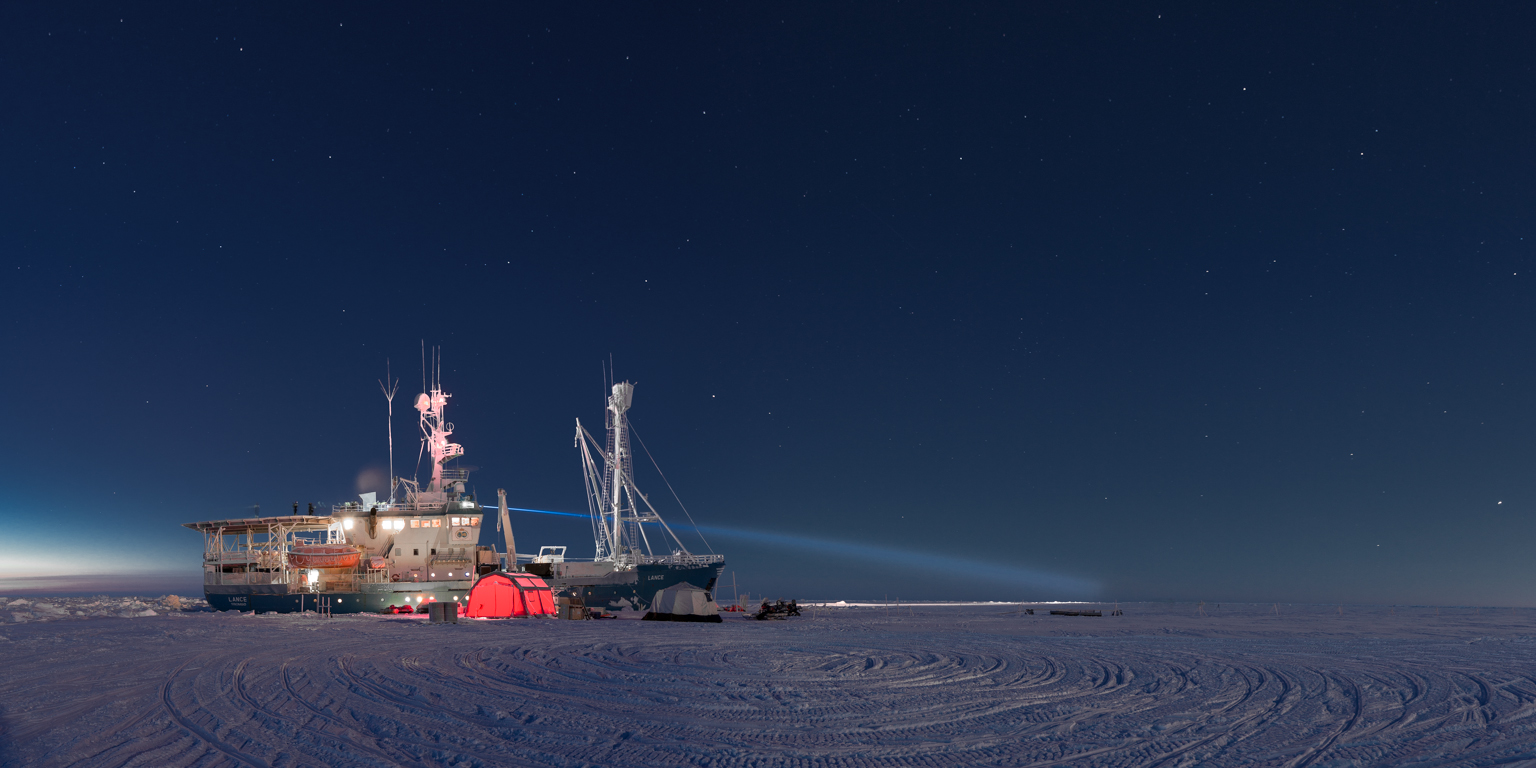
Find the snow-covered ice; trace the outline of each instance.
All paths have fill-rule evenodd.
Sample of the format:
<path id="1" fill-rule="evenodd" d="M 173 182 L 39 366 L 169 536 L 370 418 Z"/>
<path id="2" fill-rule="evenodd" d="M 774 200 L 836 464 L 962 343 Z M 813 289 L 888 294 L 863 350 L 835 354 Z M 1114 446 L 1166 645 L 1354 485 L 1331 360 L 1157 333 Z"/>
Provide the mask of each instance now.
<path id="1" fill-rule="evenodd" d="M 0 597 L 0 623 L 19 623 L 80 618 L 111 617 L 130 618 L 155 616 L 161 613 L 208 609 L 206 602 L 200 598 L 188 598 L 168 595 L 160 598 L 116 597 L 99 596 L 95 597 L 8 598 Z"/>
<path id="2" fill-rule="evenodd" d="M 285 766 L 309 765 L 788 766 L 1161 765 L 1359 766 L 1536 764 L 1536 616 L 1532 609 L 1302 607 L 1224 606 L 1126 604 L 1120 617 L 1029 616 L 1008 605 L 815 608 L 799 619 L 758 622 L 733 617 L 718 625 L 661 622 L 516 620 L 432 625 L 417 617 L 220 614 L 198 610 L 201 601 L 33 599 L 0 603 L 0 765 Z"/>

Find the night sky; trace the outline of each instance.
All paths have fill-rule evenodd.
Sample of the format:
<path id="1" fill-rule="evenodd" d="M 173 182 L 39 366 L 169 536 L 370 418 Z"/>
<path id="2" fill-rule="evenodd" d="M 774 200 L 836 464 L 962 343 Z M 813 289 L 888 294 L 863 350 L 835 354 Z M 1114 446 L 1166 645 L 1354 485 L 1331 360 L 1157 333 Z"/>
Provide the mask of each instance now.
<path id="1" fill-rule="evenodd" d="M 1532 313 L 1536 195 L 1536 9 L 1527 4 L 926 4 L 671 6 L 11 4 L 0 10 L 0 315 L 3 319 L 0 588 L 199 592 L 200 537 L 180 523 L 343 502 L 387 474 L 385 366 L 402 380 L 394 422 L 397 471 L 414 471 L 422 343 L 441 346 L 451 419 L 482 502 L 503 487 L 517 508 L 586 512 L 573 420 L 601 427 L 605 366 L 637 385 L 632 424 L 743 591 L 782 598 L 1059 599 L 1536 605 L 1536 329 Z M 519 550 L 560 543 L 591 556 L 590 526 L 578 518 L 514 513 Z M 676 528 L 687 520 L 643 455 L 638 481 Z"/>

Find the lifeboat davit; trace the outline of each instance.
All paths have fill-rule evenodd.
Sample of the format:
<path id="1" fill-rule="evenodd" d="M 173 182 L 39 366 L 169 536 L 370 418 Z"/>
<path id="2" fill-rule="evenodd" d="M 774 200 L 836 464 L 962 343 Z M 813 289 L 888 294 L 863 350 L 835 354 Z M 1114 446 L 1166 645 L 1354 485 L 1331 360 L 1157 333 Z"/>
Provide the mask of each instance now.
<path id="1" fill-rule="evenodd" d="M 289 554 L 290 565 L 301 568 L 349 568 L 356 567 L 360 560 L 360 553 L 352 547 L 333 545 L 307 545 L 293 548 Z"/>

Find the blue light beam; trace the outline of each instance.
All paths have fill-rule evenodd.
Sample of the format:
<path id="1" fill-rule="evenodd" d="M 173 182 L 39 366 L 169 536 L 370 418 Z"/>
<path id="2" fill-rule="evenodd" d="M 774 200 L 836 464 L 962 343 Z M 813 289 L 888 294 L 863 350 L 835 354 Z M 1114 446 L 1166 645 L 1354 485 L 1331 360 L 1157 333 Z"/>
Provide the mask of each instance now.
<path id="1" fill-rule="evenodd" d="M 1094 581 L 1032 568 L 977 560 L 932 552 L 924 552 L 877 545 L 845 542 L 794 535 L 709 526 L 696 526 L 697 530 L 707 534 L 789 548 L 799 551 L 813 551 L 853 558 L 894 567 L 920 563 L 937 571 L 980 580 L 1055 591 L 1063 598 L 1077 597 L 1082 598 L 1099 596 L 1101 586 Z M 508 507 L 513 511 L 568 517 L 591 518 L 588 514 Z"/>
<path id="2" fill-rule="evenodd" d="M 701 530 L 712 535 L 758 542 L 803 551 L 815 551 L 879 563 L 887 566 L 906 568 L 915 563 L 939 573 L 979 580 L 1054 591 L 1060 597 L 1097 597 L 1101 590 L 1100 585 L 1093 581 L 1032 568 L 1003 564 L 927 551 L 918 551 L 878 545 L 846 542 L 793 535 L 707 526 L 700 526 Z"/>
<path id="3" fill-rule="evenodd" d="M 590 515 L 585 513 L 575 513 L 532 509 L 524 508 L 508 507 L 508 511 L 517 511 L 540 514 L 560 516 L 586 518 L 590 518 Z M 491 510 L 495 510 L 499 508 L 493 506 L 484 508 Z"/>

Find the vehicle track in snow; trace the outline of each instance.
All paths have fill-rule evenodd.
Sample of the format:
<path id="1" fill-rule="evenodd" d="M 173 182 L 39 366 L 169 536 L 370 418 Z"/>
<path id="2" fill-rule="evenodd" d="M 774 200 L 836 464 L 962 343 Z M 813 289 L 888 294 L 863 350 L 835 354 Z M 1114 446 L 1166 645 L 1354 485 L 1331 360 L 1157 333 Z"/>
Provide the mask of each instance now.
<path id="1" fill-rule="evenodd" d="M 2 754 L 5 765 L 337 765 L 1045 766 L 1326 765 L 1497 765 L 1536 757 L 1536 625 L 1513 621 L 1471 639 L 1459 631 L 1374 633 L 1369 626 L 1330 624 L 1322 617 L 1294 617 L 1291 624 L 1148 617 L 1085 620 L 1027 617 L 980 608 L 944 608 L 893 619 L 877 612 L 848 611 L 785 622 L 730 621 L 721 625 L 621 622 L 507 621 L 431 626 L 415 618 L 201 615 L 8 627 L 0 699 L 5 734 L 29 737 Z M 60 665 L 71 651 L 90 661 L 87 668 Z M 156 622 L 207 631 L 173 634 L 156 628 Z"/>

